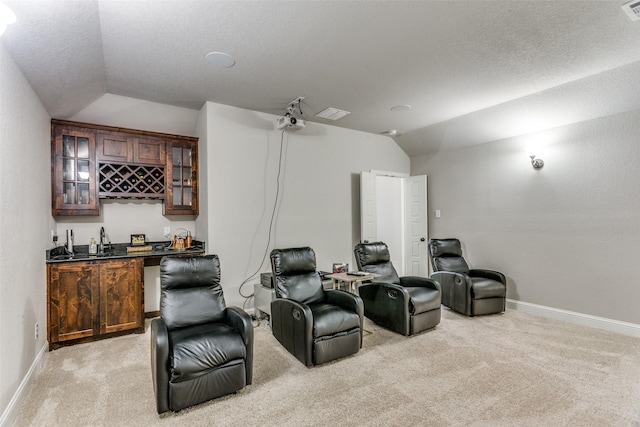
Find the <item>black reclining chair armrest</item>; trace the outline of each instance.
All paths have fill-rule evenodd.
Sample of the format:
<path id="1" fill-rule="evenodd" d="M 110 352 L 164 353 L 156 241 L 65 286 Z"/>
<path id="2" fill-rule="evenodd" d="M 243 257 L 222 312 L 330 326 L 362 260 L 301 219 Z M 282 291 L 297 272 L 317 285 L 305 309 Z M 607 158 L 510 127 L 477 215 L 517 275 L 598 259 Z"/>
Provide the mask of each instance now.
<path id="1" fill-rule="evenodd" d="M 435 280 L 419 276 L 405 276 L 400 278 L 400 285 L 404 287 L 424 287 L 434 289 L 440 291 L 441 289 L 440 284 L 437 282 Z"/>
<path id="2" fill-rule="evenodd" d="M 440 284 L 441 290 L 442 304 L 455 310 L 460 313 L 471 315 L 470 309 L 471 287 L 472 282 L 468 275 L 455 272 L 441 271 L 432 273 L 431 278 Z"/>
<path id="3" fill-rule="evenodd" d="M 277 298 L 271 302 L 271 319 L 272 333 L 285 348 L 299 360 L 307 366 L 313 366 L 312 344 L 313 340 L 313 315 L 309 307 L 305 304 L 292 300 L 284 298 Z"/>
<path id="4" fill-rule="evenodd" d="M 246 376 L 246 386 L 252 383 L 253 351 L 253 335 L 254 333 L 251 318 L 246 312 L 238 307 L 231 306 L 226 309 L 227 316 L 225 320 L 229 326 L 230 326 L 240 334 L 246 347 L 246 358 L 245 362 Z"/>
<path id="5" fill-rule="evenodd" d="M 345 309 L 356 313 L 362 318 L 364 310 L 363 301 L 359 296 L 345 291 L 329 289 L 325 290 L 326 302 L 333 304 Z"/>
<path id="6" fill-rule="evenodd" d="M 501 273 L 497 271 L 484 269 L 471 269 L 469 272 L 469 276 L 474 277 L 479 277 L 494 280 L 502 283 L 506 285 L 506 277 Z"/>
<path id="7" fill-rule="evenodd" d="M 367 301 L 367 316 L 372 318 L 376 322 L 380 323 L 406 336 L 410 335 L 410 303 L 411 297 L 409 293 L 402 285 L 387 283 L 374 282 L 359 286 L 359 291 L 363 299 Z"/>
<path id="8" fill-rule="evenodd" d="M 170 411 L 168 398 L 169 378 L 169 345 L 170 347 L 168 332 L 165 322 L 160 318 L 152 319 L 151 326 L 151 359 L 152 375 L 158 415 Z"/>
<path id="9" fill-rule="evenodd" d="M 362 348 L 364 327 L 363 328 L 364 312 L 364 307 L 363 300 L 357 295 L 345 291 L 339 290 L 327 289 L 325 293 L 326 302 L 336 305 L 344 309 L 357 313 L 360 319 L 360 346 Z"/>

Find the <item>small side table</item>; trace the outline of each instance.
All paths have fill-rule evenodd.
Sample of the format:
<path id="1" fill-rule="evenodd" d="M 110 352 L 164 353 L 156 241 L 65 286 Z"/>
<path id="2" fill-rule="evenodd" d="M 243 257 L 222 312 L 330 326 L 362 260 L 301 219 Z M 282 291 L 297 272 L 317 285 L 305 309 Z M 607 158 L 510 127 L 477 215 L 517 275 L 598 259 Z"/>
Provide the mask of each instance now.
<path id="1" fill-rule="evenodd" d="M 334 289 L 339 288 L 340 284 L 344 282 L 346 290 L 352 293 L 357 294 L 357 285 L 363 281 L 367 281 L 380 276 L 379 274 L 375 273 L 369 273 L 366 275 L 351 275 L 347 273 L 333 273 L 335 274 L 330 274 L 324 277 L 330 278 L 332 281 L 332 288 Z"/>

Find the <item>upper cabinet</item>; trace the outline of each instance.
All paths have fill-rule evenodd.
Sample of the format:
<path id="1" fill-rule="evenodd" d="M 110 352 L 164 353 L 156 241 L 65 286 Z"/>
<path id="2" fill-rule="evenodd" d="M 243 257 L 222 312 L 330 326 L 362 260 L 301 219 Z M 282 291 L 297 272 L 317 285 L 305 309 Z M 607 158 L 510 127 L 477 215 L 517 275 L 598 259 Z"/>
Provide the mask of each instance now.
<path id="1" fill-rule="evenodd" d="M 168 155 L 167 168 L 167 196 L 164 206 L 164 215 L 192 215 L 198 212 L 198 200 L 197 159 L 197 144 L 192 141 L 174 141 L 169 143 L 167 150 Z"/>
<path id="2" fill-rule="evenodd" d="M 91 129 L 61 125 L 63 126 L 52 126 L 52 215 L 99 215 L 99 203 L 96 188 L 96 166 L 95 155 L 96 151 L 95 134 Z"/>
<path id="3" fill-rule="evenodd" d="M 166 165 L 166 140 L 158 138 L 135 136 L 120 132 L 116 132 L 98 131 L 96 136 L 97 140 L 97 160 L 101 162 L 108 162 L 129 163 L 144 164 L 162 166 Z"/>
<path id="4" fill-rule="evenodd" d="M 164 215 L 198 215 L 197 138 L 65 121 L 53 119 L 52 124 L 52 210 L 53 216 L 76 215 L 99 215 L 99 199 L 126 198 L 164 200 Z"/>

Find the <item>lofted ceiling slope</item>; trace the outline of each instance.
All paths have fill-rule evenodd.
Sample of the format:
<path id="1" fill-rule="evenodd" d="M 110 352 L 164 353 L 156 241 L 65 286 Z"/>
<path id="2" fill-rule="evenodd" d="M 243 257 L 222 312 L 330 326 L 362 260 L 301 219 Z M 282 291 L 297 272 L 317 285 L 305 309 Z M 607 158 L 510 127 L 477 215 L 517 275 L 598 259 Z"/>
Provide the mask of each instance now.
<path id="1" fill-rule="evenodd" d="M 52 117 L 69 118 L 106 93 L 199 110 L 206 101 L 281 115 L 290 100 L 303 95 L 303 119 L 379 134 L 396 128 L 401 134 L 393 138 L 411 157 L 517 135 L 633 109 L 640 108 L 637 74 L 640 70 L 640 21 L 632 22 L 615 1 L 227 1 L 5 0 L 19 18 L 1 38 Z M 233 55 L 237 64 L 231 68 L 218 68 L 204 60 L 207 52 L 220 51 Z M 352 112 L 336 123 L 313 116 L 328 106 Z M 392 105 L 409 104 L 413 108 L 404 112 L 391 112 Z"/>

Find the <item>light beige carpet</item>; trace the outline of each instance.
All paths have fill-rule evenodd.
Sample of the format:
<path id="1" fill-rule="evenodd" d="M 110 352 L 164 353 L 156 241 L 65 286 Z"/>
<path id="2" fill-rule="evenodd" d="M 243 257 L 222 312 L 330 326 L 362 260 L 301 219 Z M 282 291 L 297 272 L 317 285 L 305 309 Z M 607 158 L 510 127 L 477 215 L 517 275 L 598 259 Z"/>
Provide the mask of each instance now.
<path id="1" fill-rule="evenodd" d="M 366 328 L 370 331 L 359 354 L 320 367 L 306 368 L 282 348 L 264 321 L 255 331 L 254 383 L 238 393 L 199 405 L 177 413 L 158 417 L 155 407 L 149 360 L 150 332 L 60 349 L 46 354 L 42 368 L 17 419 L 16 426 L 250 426 L 626 426 L 640 426 L 640 340 L 633 338 L 512 311 L 504 314 L 469 318 L 444 309 L 442 321 L 434 330 L 407 338 L 378 327 L 366 319 Z"/>

